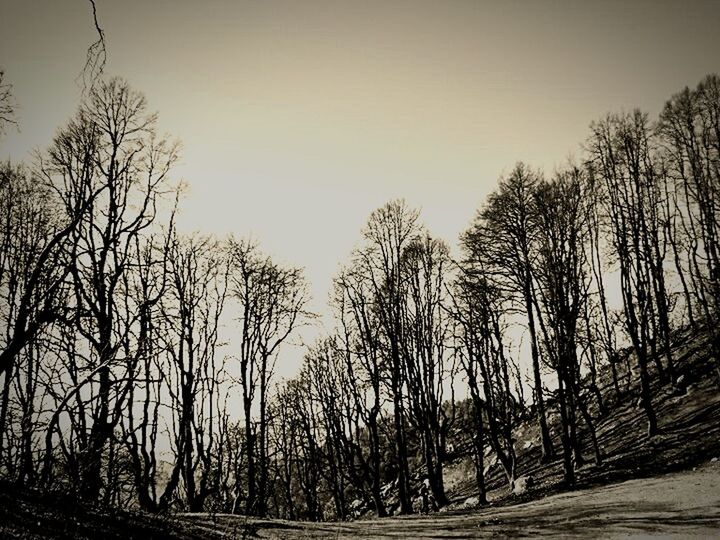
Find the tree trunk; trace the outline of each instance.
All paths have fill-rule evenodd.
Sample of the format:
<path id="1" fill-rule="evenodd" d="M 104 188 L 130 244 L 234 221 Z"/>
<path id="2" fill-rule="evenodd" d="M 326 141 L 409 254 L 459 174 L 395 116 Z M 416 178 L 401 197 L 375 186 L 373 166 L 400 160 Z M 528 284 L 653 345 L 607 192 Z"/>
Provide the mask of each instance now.
<path id="1" fill-rule="evenodd" d="M 532 362 L 533 366 L 534 388 L 538 424 L 540 429 L 542 453 L 540 462 L 545 463 L 554 459 L 554 450 L 547 423 L 542 388 L 542 383 L 540 371 L 539 354 L 537 342 L 537 338 L 530 286 L 529 282 L 525 288 L 525 306 L 528 318 L 528 327 L 530 334 Z"/>
<path id="2" fill-rule="evenodd" d="M 487 499 L 484 472 L 484 425 L 482 417 L 482 411 L 481 404 L 475 403 L 473 416 L 475 425 L 475 433 L 472 438 L 473 446 L 473 459 L 475 467 L 475 471 L 476 483 L 478 491 L 478 502 L 481 504 L 487 504 Z"/>
<path id="3" fill-rule="evenodd" d="M 412 506 L 410 498 L 408 453 L 404 422 L 404 414 L 402 402 L 402 395 L 400 387 L 401 381 L 398 380 L 398 376 L 393 373 L 393 393 L 395 436 L 396 452 L 398 463 L 398 485 L 401 514 L 412 514 Z"/>

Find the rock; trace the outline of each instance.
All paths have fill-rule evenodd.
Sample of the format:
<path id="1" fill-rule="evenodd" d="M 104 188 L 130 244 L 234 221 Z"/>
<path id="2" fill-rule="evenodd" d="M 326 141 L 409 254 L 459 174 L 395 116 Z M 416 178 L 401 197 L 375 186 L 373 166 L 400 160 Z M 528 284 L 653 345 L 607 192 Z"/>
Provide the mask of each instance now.
<path id="1" fill-rule="evenodd" d="M 526 493 L 528 489 L 534 485 L 534 478 L 530 475 L 526 476 L 523 476 L 515 480 L 513 487 L 513 494 L 517 496 Z"/>
<path id="2" fill-rule="evenodd" d="M 713 463 L 718 461 L 718 458 L 717 457 L 713 457 L 711 460 L 712 463 L 713 461 Z"/>
<path id="3" fill-rule="evenodd" d="M 523 449 L 528 449 L 533 446 L 533 442 L 532 440 L 527 440 L 523 446 Z"/>
<path id="4" fill-rule="evenodd" d="M 466 509 L 475 508 L 480 505 L 479 504 L 479 500 L 477 496 L 471 496 L 464 501 L 462 505 L 462 508 Z"/>

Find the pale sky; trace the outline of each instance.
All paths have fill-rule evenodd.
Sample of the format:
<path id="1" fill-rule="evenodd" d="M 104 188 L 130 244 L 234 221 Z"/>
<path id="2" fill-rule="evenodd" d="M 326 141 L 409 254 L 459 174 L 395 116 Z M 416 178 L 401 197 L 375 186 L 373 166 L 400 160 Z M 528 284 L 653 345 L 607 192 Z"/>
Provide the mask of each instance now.
<path id="1" fill-rule="evenodd" d="M 304 267 L 314 298 L 312 308 L 324 314 L 331 279 L 360 237 L 360 230 L 372 210 L 397 196 L 422 209 L 422 218 L 433 233 L 453 245 L 499 177 L 520 159 L 549 171 L 578 152 L 590 122 L 608 112 L 640 107 L 655 116 L 671 93 L 696 84 L 707 73 L 720 71 L 720 1 L 693 2 L 631 1 L 562 2 L 400 1 L 97 1 L 99 19 L 108 39 L 107 75 L 120 75 L 148 97 L 150 108 L 159 112 L 161 128 L 183 142 L 182 159 L 173 174 L 191 185 L 180 218 L 181 228 L 217 234 L 253 235 L 265 250 L 281 261 Z M 19 102 L 20 133 L 10 132 L 0 144 L 0 159 L 27 160 L 32 148 L 46 148 L 55 132 L 76 110 L 81 93 L 76 79 L 83 65 L 87 48 L 95 39 L 89 3 L 83 0 L 0 0 L 0 62 Z"/>

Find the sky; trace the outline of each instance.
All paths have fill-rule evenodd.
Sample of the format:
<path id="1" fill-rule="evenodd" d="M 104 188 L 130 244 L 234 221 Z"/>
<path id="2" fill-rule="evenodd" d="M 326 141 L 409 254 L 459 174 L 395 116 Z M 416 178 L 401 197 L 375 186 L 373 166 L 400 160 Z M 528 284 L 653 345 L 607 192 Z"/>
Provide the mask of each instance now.
<path id="1" fill-rule="evenodd" d="M 281 1 L 97 1 L 98 17 L 107 39 L 106 74 L 122 76 L 146 95 L 151 109 L 159 112 L 160 128 L 183 142 L 182 158 L 172 174 L 190 184 L 179 221 L 182 230 L 255 238 L 277 261 L 304 267 L 313 297 L 312 309 L 324 315 L 332 278 L 360 240 L 360 230 L 372 210 L 399 196 L 418 209 L 431 232 L 454 245 L 500 176 L 520 160 L 550 172 L 580 151 L 589 123 L 609 112 L 640 108 L 655 116 L 669 96 L 720 68 L 720 1 L 524 1 Z M 33 149 L 46 149 L 56 131 L 76 110 L 82 93 L 78 81 L 88 46 L 96 39 L 89 2 L 82 0 L 0 0 L 0 65 L 17 98 L 20 131 L 10 131 L 0 143 L 0 159 L 30 160 Z M 292 354 L 280 371 L 291 374 L 300 359 Z"/>

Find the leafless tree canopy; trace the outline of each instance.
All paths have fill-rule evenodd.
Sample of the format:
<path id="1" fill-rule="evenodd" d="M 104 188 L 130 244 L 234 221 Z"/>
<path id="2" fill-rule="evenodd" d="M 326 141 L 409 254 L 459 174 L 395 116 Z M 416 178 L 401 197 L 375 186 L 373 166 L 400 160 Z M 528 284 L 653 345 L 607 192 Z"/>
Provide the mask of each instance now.
<path id="1" fill-rule="evenodd" d="M 712 350 L 710 372 L 720 378 L 720 114 L 720 77 L 713 75 L 671 97 L 657 120 L 640 111 L 608 115 L 592 123 L 580 158 L 549 174 L 519 161 L 498 183 L 460 238 L 459 253 L 424 227 L 419 211 L 396 199 L 371 212 L 354 249 L 335 276 L 329 304 L 333 316 L 315 343 L 306 345 L 297 376 L 282 381 L 276 369 L 301 327 L 313 322 L 308 285 L 301 269 L 272 260 L 254 240 L 179 234 L 174 219 L 182 200 L 173 176 L 179 145 L 158 133 L 157 118 L 142 95 L 121 78 L 102 78 L 106 42 L 91 0 L 98 39 L 89 50 L 85 72 L 93 80 L 77 112 L 32 165 L 0 164 L 0 476 L 19 485 L 74 493 L 90 504 L 158 511 L 224 512 L 307 520 L 344 519 L 370 512 L 380 516 L 437 510 L 449 503 L 445 467 L 459 455 L 471 456 L 479 504 L 487 501 L 486 477 L 493 465 L 511 490 L 519 483 L 517 428 L 534 425 L 539 461 L 561 460 L 565 484 L 574 486 L 583 463 L 607 461 L 596 427 L 613 403 L 634 400 L 652 438 L 660 431 L 653 384 L 681 396 L 688 384 L 672 353 L 673 337 L 681 329 L 709 332 Z M 0 131 L 16 122 L 11 88 L 0 71 Z M 600 372 L 612 379 L 601 392 Z"/>

